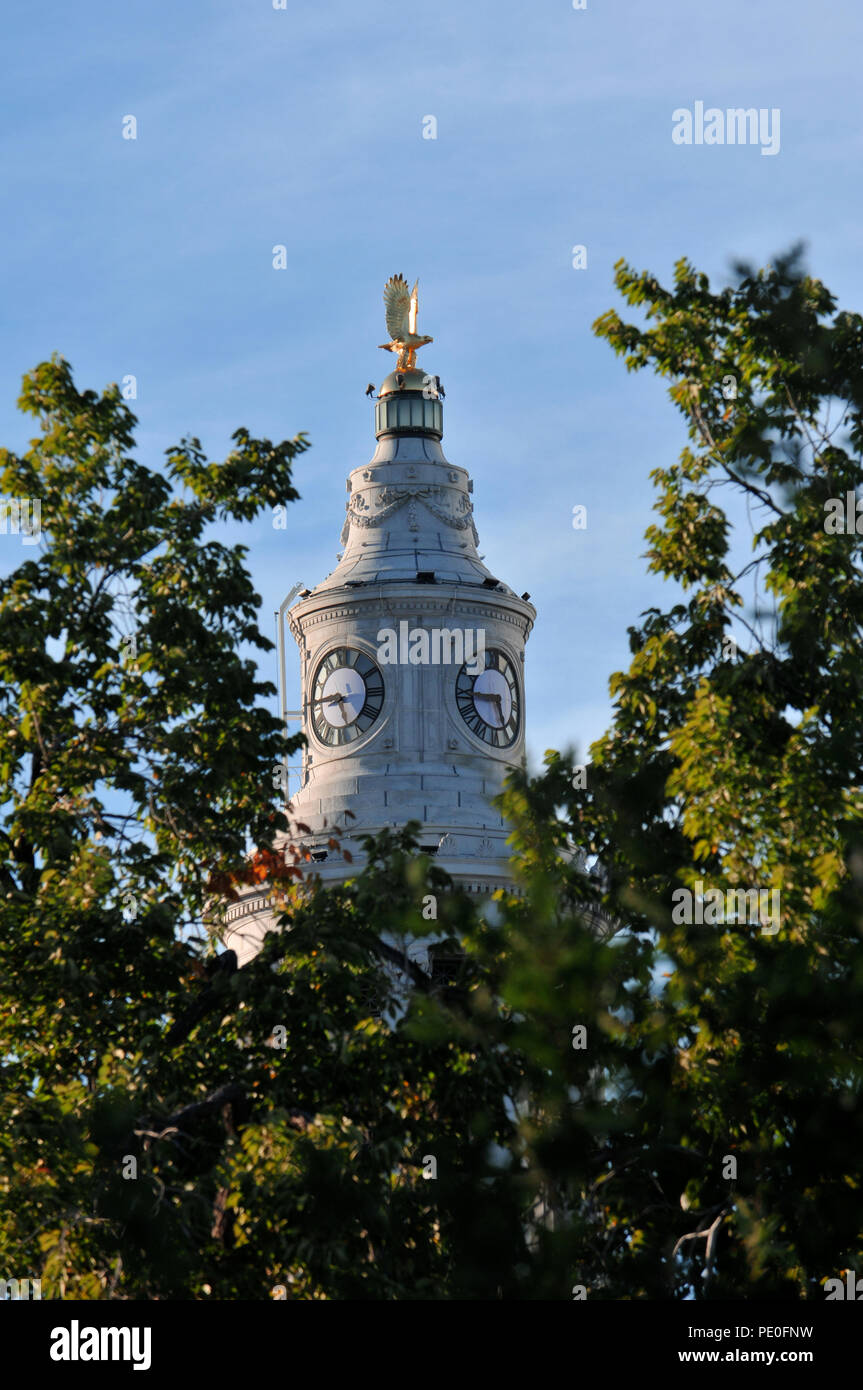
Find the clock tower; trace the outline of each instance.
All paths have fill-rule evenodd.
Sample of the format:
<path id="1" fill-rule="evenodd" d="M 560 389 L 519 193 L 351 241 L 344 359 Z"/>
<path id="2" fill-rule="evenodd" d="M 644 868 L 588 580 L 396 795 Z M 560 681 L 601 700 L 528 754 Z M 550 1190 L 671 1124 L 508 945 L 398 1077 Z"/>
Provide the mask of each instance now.
<path id="1" fill-rule="evenodd" d="M 302 839 L 324 884 L 342 881 L 363 866 L 357 837 L 414 820 L 421 822 L 420 844 L 462 889 L 485 896 L 509 882 L 506 824 L 491 804 L 509 770 L 524 761 L 524 652 L 536 610 L 486 567 L 478 553 L 471 480 L 466 469 L 449 461 L 442 450 L 444 392 L 439 379 L 415 367 L 416 350 L 432 340 L 416 334 L 417 289 L 409 295 L 402 277 L 392 277 L 384 294 L 391 349 L 399 358 L 375 397 L 375 451 L 369 462 L 349 473 L 341 553 L 335 569 L 313 590 L 304 590 L 287 617 L 300 653 L 304 750 L 300 788 L 291 798 L 290 819 L 310 827 Z M 267 924 L 266 898 L 249 894 L 227 911 L 226 943 L 248 959 Z M 351 850 L 352 863 L 327 847 L 334 825 L 341 847 Z"/>

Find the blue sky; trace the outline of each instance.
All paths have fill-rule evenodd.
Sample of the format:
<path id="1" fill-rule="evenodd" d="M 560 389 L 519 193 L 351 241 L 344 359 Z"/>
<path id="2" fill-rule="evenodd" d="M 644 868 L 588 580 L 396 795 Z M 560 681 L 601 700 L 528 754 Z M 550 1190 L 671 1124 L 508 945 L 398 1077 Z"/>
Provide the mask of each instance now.
<path id="1" fill-rule="evenodd" d="M 547 747 L 587 746 L 609 723 L 608 675 L 628 664 L 627 625 L 666 595 L 645 570 L 643 532 L 652 519 L 650 470 L 677 457 L 685 432 L 658 379 L 628 373 L 590 327 L 617 300 L 611 269 L 620 256 L 668 281 L 681 254 L 722 284 L 738 256 L 762 264 L 800 238 L 808 242 L 808 264 L 848 309 L 861 309 L 861 6 L 842 0 L 827 5 L 743 0 L 702 7 L 685 0 L 555 3 L 299 4 L 275 11 L 270 0 L 60 4 L 6 3 L 6 45 L 0 148 L 3 175 L 0 442 L 20 449 L 32 428 L 14 409 L 22 373 L 57 350 L 72 362 L 79 389 L 137 376 L 138 457 L 153 466 L 184 433 L 198 434 L 212 458 L 223 456 L 238 425 L 276 440 L 305 430 L 314 447 L 299 460 L 287 530 L 273 530 L 269 514 L 242 532 L 262 604 L 262 630 L 273 634 L 272 612 L 297 580 L 317 584 L 336 563 L 348 472 L 373 453 L 372 407 L 362 392 L 393 365 L 375 346 L 383 340 L 382 287 L 394 271 L 420 280 L 420 329 L 436 338 L 420 360 L 446 384 L 444 449 L 473 474 L 480 549 L 492 571 L 536 604 L 539 619 L 526 651 L 528 748 L 535 764 Z M 752 147 L 675 145 L 672 111 L 695 104 L 781 109 L 781 151 L 773 158 Z M 572 507 L 588 506 L 588 530 L 572 530 Z M 573 245 L 587 246 L 587 270 L 572 269 Z M 273 270 L 273 245 L 287 246 L 287 270 Z M 137 117 L 137 140 L 122 139 L 123 116 Z M 437 117 L 437 140 L 422 139 L 424 116 Z M 0 565 L 17 564 L 6 539 Z M 296 662 L 289 673 L 290 701 L 296 698 Z"/>

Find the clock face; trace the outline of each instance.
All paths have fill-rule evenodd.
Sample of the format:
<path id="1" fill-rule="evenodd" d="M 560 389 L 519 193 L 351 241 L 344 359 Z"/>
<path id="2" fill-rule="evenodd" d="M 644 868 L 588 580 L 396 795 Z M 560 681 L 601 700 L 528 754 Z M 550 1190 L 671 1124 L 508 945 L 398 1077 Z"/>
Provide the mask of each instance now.
<path id="1" fill-rule="evenodd" d="M 338 746 L 350 743 L 368 731 L 380 714 L 384 698 L 384 683 L 380 670 L 370 658 L 356 649 L 340 647 L 330 652 L 318 665 L 313 679 L 310 701 L 311 724 L 315 734 L 320 741 L 331 746 Z"/>
<path id="2" fill-rule="evenodd" d="M 515 670 L 509 659 L 500 650 L 488 649 L 485 654 L 485 669 L 477 675 L 470 674 L 465 665 L 461 668 L 456 683 L 456 701 L 461 715 L 468 727 L 475 735 L 494 747 L 507 747 L 512 745 L 518 737 L 520 721 L 520 702 L 518 682 Z"/>

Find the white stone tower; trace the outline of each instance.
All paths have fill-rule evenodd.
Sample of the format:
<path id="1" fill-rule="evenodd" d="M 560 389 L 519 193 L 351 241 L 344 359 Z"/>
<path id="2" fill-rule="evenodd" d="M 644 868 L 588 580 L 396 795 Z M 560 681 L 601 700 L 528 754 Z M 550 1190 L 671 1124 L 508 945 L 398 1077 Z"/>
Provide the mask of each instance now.
<path id="1" fill-rule="evenodd" d="M 400 365 L 385 378 L 375 404 L 376 449 L 369 463 L 349 473 L 342 556 L 332 573 L 288 610 L 290 629 L 300 649 L 303 727 L 307 740 L 300 789 L 291 799 L 291 818 L 310 827 L 302 842 L 312 853 L 315 870 L 326 884 L 343 880 L 363 866 L 357 837 L 414 819 L 421 823 L 420 843 L 464 890 L 486 895 L 508 882 L 507 826 L 489 802 L 524 755 L 524 652 L 536 609 L 490 572 L 478 557 L 469 472 L 447 460 L 441 447 L 443 406 L 441 382 L 414 367 L 415 353 L 396 332 L 392 334 Z M 257 892 L 230 908 L 226 943 L 248 959 L 267 924 L 266 900 Z M 342 846 L 354 855 L 351 865 L 326 844 L 335 823 Z"/>

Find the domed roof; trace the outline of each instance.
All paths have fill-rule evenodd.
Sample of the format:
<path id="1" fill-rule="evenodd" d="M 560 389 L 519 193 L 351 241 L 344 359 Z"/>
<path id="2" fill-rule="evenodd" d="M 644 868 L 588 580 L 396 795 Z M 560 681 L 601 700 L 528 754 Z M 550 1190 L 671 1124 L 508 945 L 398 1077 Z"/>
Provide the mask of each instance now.
<path id="1" fill-rule="evenodd" d="M 434 377 L 417 368 L 407 368 L 401 371 L 397 370 L 387 375 L 380 388 L 379 396 L 381 397 L 404 390 L 421 391 L 428 386 L 428 382 L 434 382 Z"/>

